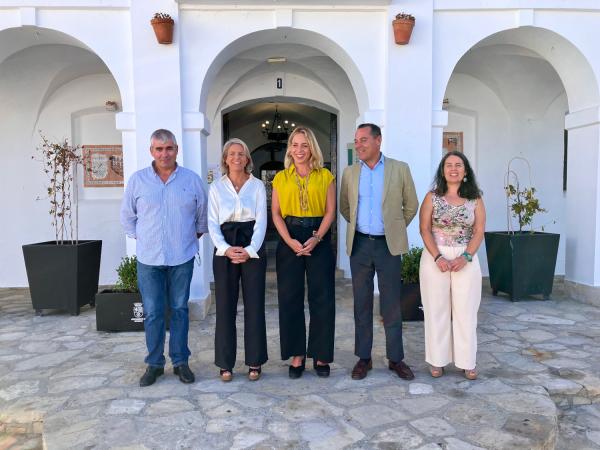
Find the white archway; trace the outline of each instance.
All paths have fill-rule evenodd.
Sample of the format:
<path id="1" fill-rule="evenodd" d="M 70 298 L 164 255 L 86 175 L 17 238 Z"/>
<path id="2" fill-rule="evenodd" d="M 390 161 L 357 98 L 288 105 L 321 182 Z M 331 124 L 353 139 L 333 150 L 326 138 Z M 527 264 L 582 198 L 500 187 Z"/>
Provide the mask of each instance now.
<path id="1" fill-rule="evenodd" d="M 437 62 L 445 61 L 436 78 L 445 81 L 434 88 L 434 103 L 439 109 L 446 98 L 449 119 L 434 129 L 433 159 L 437 161 L 441 152 L 442 126 L 456 127 L 456 111 L 461 109 L 464 117 L 470 112 L 475 121 L 474 152 L 484 187 L 487 182 L 488 206 L 493 206 L 489 215 L 492 228 L 505 228 L 505 202 L 502 191 L 502 169 L 511 156 L 526 156 L 532 161 L 535 183 L 542 201 L 550 211 L 547 222 L 541 218 L 537 225 L 562 234 L 561 252 L 562 258 L 557 265 L 557 273 L 564 273 L 568 282 L 594 286 L 600 283 L 600 262 L 597 250 L 600 246 L 600 238 L 596 225 L 598 217 L 598 162 L 600 155 L 599 107 L 600 103 L 599 87 L 592 65 L 574 44 L 554 31 L 526 25 L 516 29 L 506 29 L 482 38 L 475 43 L 465 42 L 451 49 Z M 566 192 L 562 191 L 564 129 L 569 130 L 568 159 L 568 180 Z M 582 204 L 590 214 L 586 218 L 581 215 Z M 467 120 L 457 119 L 465 126 Z"/>
<path id="2" fill-rule="evenodd" d="M 27 286 L 27 281 L 20 248 L 22 244 L 52 239 L 54 235 L 50 223 L 47 202 L 44 196 L 46 179 L 39 161 L 35 159 L 40 139 L 38 129 L 51 140 L 67 139 L 76 145 L 121 144 L 121 134 L 115 128 L 115 112 L 105 111 L 105 101 L 115 101 L 120 107 L 122 99 L 117 81 L 101 58 L 81 42 L 69 35 L 53 30 L 29 27 L 8 29 L 0 32 L 0 95 L 3 99 L 0 109 L 3 120 L 0 126 L 4 138 L 3 157 L 10 168 L 2 178 L 3 191 L 14 193 L 7 197 L 5 231 L 1 240 L 4 262 L 0 276 L 0 286 Z M 115 280 L 114 269 L 125 250 L 124 238 L 118 222 L 118 207 L 123 188 L 109 188 L 102 191 L 80 187 L 79 191 L 80 199 L 80 238 L 100 238 L 104 243 L 100 284 L 109 284 Z"/>
<path id="3" fill-rule="evenodd" d="M 338 112 L 338 155 L 345 154 L 347 144 L 353 135 L 356 122 L 361 113 L 369 109 L 369 101 L 366 86 L 357 67 L 345 50 L 328 38 L 315 32 L 292 28 L 281 28 L 256 31 L 232 40 L 217 53 L 206 70 L 196 107 L 204 120 L 204 124 L 186 133 L 184 124 L 184 136 L 188 136 L 188 147 L 199 141 L 200 147 L 191 155 L 187 151 L 185 158 L 190 158 L 186 164 L 206 169 L 208 163 L 215 163 L 220 153 L 221 141 L 221 113 L 237 105 L 266 98 L 279 98 L 283 101 L 323 105 L 326 109 Z M 339 266 L 349 271 L 349 266 L 344 249 L 338 249 Z M 341 173 L 347 162 L 345 157 L 338 159 L 337 172 Z M 284 63 L 268 63 L 268 57 L 286 58 Z M 342 219 L 338 224 L 338 235 L 345 234 L 345 223 Z M 202 252 L 206 260 L 210 260 L 210 245 L 206 245 Z M 205 266 L 205 285 L 209 284 L 210 270 Z M 277 88 L 277 78 L 282 79 L 282 88 Z"/>
<path id="4" fill-rule="evenodd" d="M 237 38 L 226 45 L 214 58 L 207 71 L 203 81 L 197 111 L 206 111 L 209 94 L 218 75 L 226 64 L 240 54 L 259 47 L 286 45 L 296 45 L 313 49 L 330 58 L 339 66 L 346 75 L 351 85 L 360 111 L 368 110 L 369 106 L 368 93 L 364 81 L 356 64 L 344 49 L 332 40 L 321 34 L 311 31 L 293 28 L 280 28 L 256 31 Z"/>

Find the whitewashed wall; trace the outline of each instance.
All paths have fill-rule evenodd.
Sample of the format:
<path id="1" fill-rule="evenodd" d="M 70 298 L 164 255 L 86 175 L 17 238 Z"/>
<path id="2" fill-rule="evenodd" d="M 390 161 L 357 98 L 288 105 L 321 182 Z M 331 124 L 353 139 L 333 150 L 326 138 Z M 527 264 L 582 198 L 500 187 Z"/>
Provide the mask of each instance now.
<path id="1" fill-rule="evenodd" d="M 600 27 L 600 16 L 586 11 L 567 10 L 555 2 L 535 3 L 539 9 L 519 9 L 519 2 L 499 1 L 469 11 L 464 2 L 440 0 L 435 3 L 433 59 L 433 105 L 434 115 L 431 154 L 439 156 L 442 127 L 448 124 L 445 113 L 440 110 L 449 80 L 459 61 L 472 47 L 478 46 L 478 52 L 492 44 L 514 46 L 530 51 L 549 64 L 562 83 L 566 96 L 561 101 L 556 94 L 547 100 L 534 81 L 517 77 L 507 78 L 505 82 L 515 96 L 527 95 L 526 86 L 531 86 L 539 94 L 536 102 L 546 100 L 546 109 L 533 111 L 529 108 L 518 110 L 506 105 L 513 154 L 521 152 L 534 159 L 534 173 L 542 173 L 540 197 L 557 220 L 557 224 L 548 224 L 547 229 L 563 233 L 558 273 L 565 272 L 566 279 L 593 286 L 600 284 L 600 242 L 597 227 L 600 212 L 597 180 L 599 175 L 597 164 L 599 148 L 598 136 L 599 114 L 598 76 L 600 65 L 600 53 L 589 37 L 593 29 Z M 561 135 L 563 127 L 569 129 L 569 184 L 565 197 L 561 192 L 562 142 Z M 590 7 L 588 2 L 572 2 L 569 7 Z M 490 217 L 490 224 L 497 223 L 499 215 Z M 568 111 L 564 125 L 560 124 L 561 116 Z M 579 214 L 583 203 L 588 212 L 584 215 Z M 478 155 L 478 164 L 482 164 L 482 155 Z M 526 114 L 535 112 L 533 119 Z M 590 183 L 584 187 L 583 178 Z"/>
<path id="2" fill-rule="evenodd" d="M 0 65 L 0 78 L 4 81 L 0 87 L 0 115 L 5 119 L 0 126 L 7 145 L 1 150 L 10 167 L 2 177 L 3 191 L 12 193 L 7 196 L 6 217 L 15 218 L 6 222 L 6 230 L 2 238 L 3 257 L 12 262 L 2 264 L 0 286 L 27 286 L 27 280 L 21 250 L 23 244 L 54 239 L 49 213 L 49 204 L 45 196 L 46 179 L 36 148 L 40 141 L 38 130 L 51 140 L 56 141 L 65 138 L 76 144 L 121 144 L 120 134 L 115 131 L 114 114 L 104 112 L 104 102 L 109 99 L 120 103 L 119 92 L 112 76 L 106 73 L 78 77 L 48 92 L 55 73 L 47 61 L 53 61 L 58 69 L 67 66 L 67 61 L 61 59 L 67 55 L 70 62 L 83 61 L 95 70 L 102 68 L 87 51 L 76 48 L 67 49 L 62 46 L 45 46 L 41 48 L 25 49 Z M 124 237 L 119 225 L 118 212 L 121 194 L 115 193 L 113 189 L 100 193 L 91 191 L 99 189 L 81 187 L 79 238 L 84 239 L 103 239 L 103 247 L 100 283 L 114 283 L 116 266 L 125 252 Z M 77 128 L 77 133 L 72 127 L 73 123 Z"/>
<path id="3" fill-rule="evenodd" d="M 88 50 L 106 64 L 121 98 L 122 110 L 116 117 L 116 127 L 124 147 L 126 176 L 149 163 L 148 136 L 155 128 L 164 127 L 174 130 L 182 147 L 179 162 L 205 175 L 207 156 L 220 147 L 220 111 L 259 92 L 262 98 L 276 95 L 260 91 L 261 77 L 273 78 L 273 72 L 247 75 L 245 71 L 225 83 L 218 76 L 226 65 L 240 54 L 285 40 L 287 44 L 306 46 L 329 58 L 339 69 L 330 73 L 323 65 L 316 73 L 325 77 L 320 82 L 298 71 L 289 72 L 308 97 L 316 97 L 340 113 L 339 156 L 344 155 L 357 122 L 372 121 L 383 125 L 385 153 L 410 163 L 420 198 L 424 196 L 441 153 L 442 129 L 474 128 L 476 136 L 467 140 L 468 151 L 472 151 L 489 204 L 489 225 L 501 224 L 504 215 L 495 211 L 501 199 L 494 187 L 499 176 L 492 169 L 509 155 L 490 150 L 505 141 L 534 160 L 541 171 L 554 174 L 556 183 L 543 179 L 540 195 L 550 211 L 560 211 L 555 229 L 565 235 L 558 272 L 564 271 L 568 279 L 592 286 L 600 285 L 600 208 L 598 154 L 600 143 L 600 102 L 599 98 L 600 52 L 596 37 L 600 24 L 600 7 L 590 0 L 542 0 L 527 5 L 515 0 L 472 1 L 462 0 L 392 0 L 388 7 L 365 5 L 274 6 L 269 2 L 238 7 L 169 0 L 86 0 L 84 9 L 73 2 L 33 2 L 37 7 L 23 7 L 23 2 L 4 2 L 0 15 L 0 95 L 11 114 L 3 114 L 2 129 L 8 131 L 5 152 L 16 171 L 1 180 L 3 192 L 21 185 L 20 195 L 28 197 L 38 188 L 27 152 L 31 147 L 33 124 L 50 112 L 41 107 L 50 99 L 35 88 L 16 90 L 20 81 L 30 81 L 34 88 L 40 74 L 33 60 L 19 72 L 11 72 L 8 58 L 55 31 L 67 34 L 53 43 Z M 507 107 L 502 93 L 452 75 L 459 60 L 474 46 L 495 33 L 504 31 L 496 44 L 524 47 L 548 62 L 562 83 L 565 95 L 548 102 L 544 109 L 536 108 L 536 121 L 527 123 L 529 111 Z M 14 220 L 7 225 L 11 238 L 1 237 L 3 261 L 20 261 L 12 241 L 22 233 L 35 231 L 32 223 L 41 210 L 39 202 L 11 210 Z M 170 46 L 157 45 L 148 21 L 155 11 L 169 12 L 176 20 L 175 42 Z M 564 124 L 570 129 L 569 171 L 571 175 L 566 198 L 562 197 L 558 137 L 564 106 L 569 110 Z M 401 9 L 417 16 L 417 23 L 409 46 L 394 45 L 390 21 Z M 81 106 L 72 106 L 75 127 L 109 128 L 106 117 L 78 116 Z M 193 297 L 207 297 L 210 267 L 205 264 L 194 280 Z M 0 285 L 20 285 L 24 281 L 1 265 Z M 119 194 L 115 192 L 112 200 L 89 202 L 108 215 Z M 461 100 L 443 112 L 442 99 L 454 89 Z M 411 243 L 420 244 L 416 222 L 408 228 Z M 333 80 L 345 78 L 343 89 L 335 93 Z M 339 267 L 348 268 L 342 245 Z M 210 244 L 203 238 L 203 255 L 210 254 Z M 583 218 L 578 214 L 583 203 L 589 213 Z M 339 174 L 344 169 L 345 158 L 340 157 Z M 345 233 L 344 222 L 340 221 L 340 237 Z M 128 242 L 128 252 L 135 252 L 134 243 Z M 82 220 L 99 212 L 91 209 Z M 44 68 L 57 67 L 50 59 Z M 516 93 L 521 82 L 513 82 Z M 475 100 L 472 90 L 481 93 Z M 502 135 L 497 128 L 510 130 Z M 18 29 L 23 33 L 6 35 Z"/>

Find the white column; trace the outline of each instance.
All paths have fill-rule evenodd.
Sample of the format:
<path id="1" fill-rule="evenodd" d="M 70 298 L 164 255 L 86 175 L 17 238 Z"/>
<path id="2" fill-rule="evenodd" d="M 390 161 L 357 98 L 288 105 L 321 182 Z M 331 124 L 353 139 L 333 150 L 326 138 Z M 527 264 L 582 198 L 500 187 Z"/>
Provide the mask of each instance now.
<path id="1" fill-rule="evenodd" d="M 128 112 L 121 112 L 116 114 L 115 118 L 117 130 L 121 131 L 122 135 L 123 167 L 125 186 L 131 176 L 138 168 L 138 157 L 136 149 L 135 114 Z M 136 254 L 136 240 L 126 236 L 126 252 L 129 257 Z"/>
<path id="2" fill-rule="evenodd" d="M 431 147 L 431 157 L 430 168 L 432 176 L 435 172 L 442 156 L 443 132 L 444 128 L 448 125 L 448 112 L 444 110 L 433 110 L 432 115 L 432 124 Z"/>
<path id="3" fill-rule="evenodd" d="M 199 112 L 184 112 L 183 119 L 182 141 L 181 145 L 184 151 L 183 165 L 196 172 L 206 181 L 207 167 L 207 136 L 210 132 L 208 122 L 203 114 Z M 212 267 L 212 254 L 213 246 L 208 235 L 204 235 L 200 240 L 199 245 L 200 266 L 195 265 L 191 286 L 189 305 L 191 319 L 202 320 L 206 315 L 211 303 L 210 278 Z M 208 194 L 208 185 L 204 185 Z"/>
<path id="4" fill-rule="evenodd" d="M 595 107 L 571 113 L 566 116 L 565 127 L 569 130 L 568 141 L 567 209 L 565 282 L 569 296 L 584 302 L 600 305 L 600 154 L 600 107 Z"/>
<path id="5" fill-rule="evenodd" d="M 432 160 L 431 156 L 432 140 L 432 100 L 433 44 L 432 26 L 433 20 L 433 0 L 391 0 L 385 25 L 388 30 L 388 61 L 386 89 L 386 116 L 383 137 L 384 153 L 392 157 L 406 162 L 410 167 L 419 200 L 423 198 L 430 184 Z M 410 41 L 407 45 L 397 45 L 394 41 L 392 25 L 395 15 L 402 11 L 408 12 L 415 16 L 416 22 Z M 418 220 L 414 219 L 407 229 L 410 245 L 423 245 L 418 230 Z"/>

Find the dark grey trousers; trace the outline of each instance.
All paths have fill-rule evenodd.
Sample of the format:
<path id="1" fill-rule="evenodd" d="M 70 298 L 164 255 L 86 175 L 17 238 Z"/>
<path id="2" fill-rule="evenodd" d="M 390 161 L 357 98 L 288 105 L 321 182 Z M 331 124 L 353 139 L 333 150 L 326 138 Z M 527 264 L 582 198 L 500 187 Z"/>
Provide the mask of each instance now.
<path id="1" fill-rule="evenodd" d="M 386 340 L 386 356 L 390 361 L 399 362 L 404 359 L 402 332 L 401 297 L 400 293 L 401 281 L 401 255 L 394 256 L 390 254 L 385 239 L 372 239 L 357 234 L 354 239 L 352 253 L 350 257 L 354 302 L 355 334 L 355 355 L 363 359 L 370 359 L 373 340 L 373 309 L 374 275 L 377 273 L 380 296 L 380 311 L 383 318 Z"/>

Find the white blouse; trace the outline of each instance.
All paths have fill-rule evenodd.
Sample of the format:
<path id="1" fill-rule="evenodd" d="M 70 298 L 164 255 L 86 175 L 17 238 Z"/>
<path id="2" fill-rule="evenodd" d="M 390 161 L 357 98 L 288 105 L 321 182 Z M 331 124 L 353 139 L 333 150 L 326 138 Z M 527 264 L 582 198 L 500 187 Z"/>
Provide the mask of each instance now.
<path id="1" fill-rule="evenodd" d="M 257 253 L 264 241 L 267 224 L 266 190 L 262 181 L 251 175 L 238 193 L 227 175 L 223 175 L 220 179 L 210 184 L 208 208 L 208 227 L 211 238 L 217 250 L 216 256 L 224 256 L 226 251 L 231 245 L 226 242 L 220 228 L 221 224 L 228 222 L 242 222 L 255 221 L 251 243 L 245 249 L 252 258 L 259 258 Z"/>

